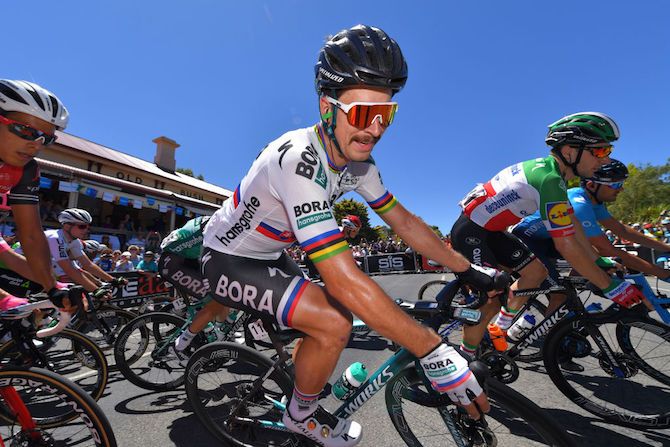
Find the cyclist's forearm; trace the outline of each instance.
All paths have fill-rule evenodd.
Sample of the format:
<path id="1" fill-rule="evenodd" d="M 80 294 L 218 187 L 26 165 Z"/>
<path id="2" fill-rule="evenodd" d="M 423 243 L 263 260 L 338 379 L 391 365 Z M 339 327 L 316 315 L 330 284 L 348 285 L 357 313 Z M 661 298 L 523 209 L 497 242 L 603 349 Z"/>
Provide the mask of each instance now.
<path id="1" fill-rule="evenodd" d="M 670 252 L 670 245 L 666 244 L 646 235 L 634 230 L 626 228 L 628 230 L 625 235 L 625 239 L 630 241 L 641 245 L 655 250 L 659 252 Z"/>
<path id="2" fill-rule="evenodd" d="M 94 292 L 97 288 L 96 284 L 91 281 L 83 274 L 81 270 L 72 266 L 66 266 L 60 265 L 66 275 L 75 283 L 80 285 L 84 287 L 88 292 Z"/>
<path id="3" fill-rule="evenodd" d="M 414 250 L 446 267 L 455 272 L 463 272 L 470 267 L 470 262 L 462 255 L 443 243 L 437 236 L 434 231 L 427 226 L 423 220 L 403 208 L 401 204 L 399 204 L 390 212 L 391 216 L 382 215 L 382 218 L 391 226 L 398 236 Z"/>
<path id="4" fill-rule="evenodd" d="M 12 250 L 7 251 L 2 253 L 2 261 L 4 262 L 8 269 L 29 280 L 40 284 L 39 278 L 33 271 L 27 261 L 26 258 Z"/>
<path id="5" fill-rule="evenodd" d="M 109 274 L 103 270 L 95 264 L 89 261 L 81 266 L 90 274 L 107 282 L 112 281 L 114 277 Z"/>
<path id="6" fill-rule="evenodd" d="M 663 277 L 668 273 L 663 269 L 623 250 L 614 247 L 610 244 L 604 245 L 602 246 L 596 246 L 600 254 L 603 256 L 619 257 L 623 265 L 629 268 L 651 275 Z"/>
<path id="7" fill-rule="evenodd" d="M 325 278 L 328 293 L 336 300 L 382 336 L 391 340 L 406 348 L 416 356 L 423 356 L 437 345 L 440 341 L 440 337 L 431 329 L 419 324 L 402 311 L 375 282 L 356 269 L 358 273 L 354 272 L 350 275 L 343 275 L 335 281 L 327 281 L 331 278 Z"/>
<path id="8" fill-rule="evenodd" d="M 603 289 L 609 286 L 611 282 L 611 278 L 596 265 L 589 253 L 585 252 L 577 240 L 572 236 L 553 239 L 556 247 L 561 254 L 570 264 L 576 270 L 599 288 Z"/>
<path id="9" fill-rule="evenodd" d="M 33 273 L 33 276 L 38 283 L 43 286 L 45 290 L 49 290 L 56 286 L 56 280 L 52 272 L 51 255 L 46 238 L 42 232 L 32 235 L 27 235 L 22 241 L 22 248 L 28 263 Z"/>

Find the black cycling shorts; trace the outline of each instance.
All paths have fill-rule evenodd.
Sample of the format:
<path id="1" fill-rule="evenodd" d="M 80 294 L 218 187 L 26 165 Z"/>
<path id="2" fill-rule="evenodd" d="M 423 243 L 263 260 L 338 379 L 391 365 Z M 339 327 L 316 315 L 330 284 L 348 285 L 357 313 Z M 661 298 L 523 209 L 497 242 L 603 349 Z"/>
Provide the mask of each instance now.
<path id="1" fill-rule="evenodd" d="M 291 322 L 293 314 L 302 295 L 310 282 L 304 276 L 298 265 L 285 252 L 276 260 L 261 260 L 236 256 L 218 252 L 209 248 L 205 248 L 201 258 L 202 274 L 209 283 L 212 295 L 216 301 L 224 305 L 252 313 L 261 313 L 275 319 L 281 327 L 292 327 Z"/>
<path id="2" fill-rule="evenodd" d="M 0 287 L 8 293 L 18 297 L 28 297 L 28 296 L 39 292 L 43 290 L 43 287 L 39 284 L 23 277 L 17 273 L 7 269 L 0 268 Z"/>
<path id="3" fill-rule="evenodd" d="M 521 270 L 533 260 L 534 256 L 525 244 L 515 236 L 507 232 L 489 231 L 475 223 L 462 213 L 453 226 L 451 232 L 451 240 L 453 248 L 462 254 L 472 263 L 481 266 L 496 268 L 503 266 L 515 272 Z"/>
<path id="4" fill-rule="evenodd" d="M 209 284 L 203 277 L 200 271 L 199 259 L 188 259 L 173 253 L 165 252 L 160 257 L 158 263 L 158 270 L 162 279 L 171 284 L 178 290 L 199 300 L 204 299 L 209 293 Z"/>
<path id="5" fill-rule="evenodd" d="M 549 238 L 544 239 L 528 237 L 523 232 L 522 228 L 515 228 L 512 233 L 519 238 L 545 266 L 548 271 L 548 278 L 553 280 L 553 284 L 550 280 L 550 285 L 556 285 L 560 275 L 556 267 L 556 260 L 563 257 L 558 251 L 555 246 L 553 239 Z"/>

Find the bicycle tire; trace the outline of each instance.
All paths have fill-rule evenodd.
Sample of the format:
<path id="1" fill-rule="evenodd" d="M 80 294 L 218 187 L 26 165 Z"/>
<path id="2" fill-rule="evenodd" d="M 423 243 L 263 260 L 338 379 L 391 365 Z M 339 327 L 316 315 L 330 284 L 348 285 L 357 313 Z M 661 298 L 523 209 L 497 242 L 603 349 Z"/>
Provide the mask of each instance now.
<path id="1" fill-rule="evenodd" d="M 479 440 L 485 443 L 475 445 L 547 445 L 567 447 L 576 446 L 575 440 L 542 409 L 521 394 L 509 387 L 493 379 L 489 379 L 486 384 L 491 410 L 486 419 L 490 432 L 485 432 Z M 435 428 L 427 428 L 430 421 L 429 413 L 436 411 L 457 414 L 456 407 L 445 395 L 436 394 L 432 389 L 428 390 L 415 368 L 407 368 L 402 371 L 387 384 L 385 395 L 387 411 L 396 430 L 405 443 L 409 447 L 430 446 L 446 446 L 453 437 L 444 420 L 444 415 L 432 418 L 437 421 Z M 462 427 L 457 421 L 455 427 Z M 425 435 L 419 432 L 426 431 Z"/>
<path id="2" fill-rule="evenodd" d="M 644 373 L 636 358 L 628 354 L 619 344 L 617 337 L 617 328 L 623 321 L 632 326 L 636 321 L 640 326 L 650 324 L 650 319 L 639 317 L 639 319 L 619 313 L 615 313 L 610 316 L 603 316 L 596 314 L 585 314 L 563 320 L 548 334 L 545 344 L 544 365 L 552 381 L 561 392 L 579 407 L 609 422 L 638 429 L 662 429 L 670 427 L 670 401 L 665 397 L 670 390 L 669 386 Z M 611 354 L 624 368 L 625 377 L 614 377 L 614 371 L 607 351 L 601 352 L 597 343 L 599 339 L 607 341 Z M 567 358 L 583 367 L 585 371 L 564 371 L 559 364 Z M 670 352 L 670 343 L 664 343 L 664 352 Z"/>
<path id="3" fill-rule="evenodd" d="M 434 280 L 428 282 L 422 286 L 419 290 L 418 295 L 418 300 L 431 301 L 435 301 L 436 295 L 450 282 L 445 280 Z"/>
<path id="4" fill-rule="evenodd" d="M 186 322 L 184 319 L 168 313 L 153 312 L 141 315 L 133 320 L 121 330 L 116 340 L 114 351 L 115 359 L 118 368 L 125 378 L 134 384 L 142 388 L 155 391 L 163 391 L 174 390 L 183 384 L 185 368 L 181 361 L 169 353 L 167 349 Z"/>
<path id="5" fill-rule="evenodd" d="M 102 349 L 105 354 L 109 368 L 112 371 L 116 370 L 114 351 L 115 340 L 122 329 L 132 320 L 137 317 L 136 313 L 118 307 L 113 305 L 103 304 L 96 310 L 99 321 L 110 330 L 110 334 L 105 334 L 100 331 L 93 322 L 87 320 L 86 317 L 79 317 L 71 328 L 88 336 Z"/>
<path id="6" fill-rule="evenodd" d="M 521 351 L 514 358 L 515 361 L 528 362 L 538 362 L 543 360 L 543 347 L 546 334 L 545 334 L 534 341 L 532 345 Z M 530 301 L 530 306 L 534 308 L 534 314 L 539 315 L 546 315 L 546 305 L 536 300 Z"/>
<path id="7" fill-rule="evenodd" d="M 14 386 L 33 419 L 37 423 L 39 432 L 44 432 L 53 427 L 53 432 L 48 432 L 48 441 L 56 441 L 57 445 L 65 447 L 70 446 L 85 447 L 89 445 L 99 447 L 116 447 L 117 443 L 111 426 L 103 411 L 89 395 L 70 381 L 50 371 L 38 368 L 8 368 L 0 371 L 0 386 Z M 38 416 L 48 407 L 53 405 L 69 409 L 68 413 L 72 415 L 66 422 L 60 422 L 51 427 L 48 423 L 49 418 Z M 14 441 L 23 446 L 21 440 L 16 438 L 20 432 L 20 426 L 16 426 L 17 422 L 13 420 L 11 424 L 0 425 L 0 435 L 7 445 L 15 445 Z M 5 429 L 10 433 L 10 437 L 5 437 Z M 7 403 L 3 401 L 2 406 L 6 408 Z M 37 394 L 43 391 L 42 395 Z"/>
<path id="8" fill-rule="evenodd" d="M 637 346 L 633 346 L 631 332 L 633 330 L 645 330 L 654 333 L 666 343 L 670 343 L 670 327 L 655 320 L 642 323 L 634 321 L 628 322 L 620 322 L 617 327 L 617 339 L 623 351 L 627 354 L 635 358 L 639 367 L 647 374 L 666 385 L 670 386 L 670 365 L 668 361 L 670 355 L 661 355 L 651 359 L 649 355 L 661 346 L 659 345 L 646 347 L 644 355 L 637 352 L 641 349 L 639 342 Z M 650 364 L 649 362 L 658 358 L 663 359 L 660 365 L 656 362 Z M 662 370 L 659 370 L 663 367 L 666 367 Z"/>
<path id="9" fill-rule="evenodd" d="M 3 364 L 7 362 L 12 363 L 16 360 L 22 362 L 21 366 L 34 366 L 52 371 L 74 382 L 92 397 L 96 401 L 102 397 L 108 381 L 109 370 L 105 355 L 96 343 L 85 335 L 70 329 L 64 329 L 56 335 L 42 339 L 44 345 L 40 350 L 46 357 L 47 364 L 42 364 L 42 359 L 31 359 L 15 356 L 20 355 L 17 349 L 15 340 L 10 340 L 0 347 L 0 358 Z M 87 368 L 89 370 L 81 373 L 81 367 Z M 86 380 L 92 376 L 94 380 Z M 96 372 L 90 376 L 89 372 Z"/>
<path id="10" fill-rule="evenodd" d="M 215 342 L 203 346 L 192 356 L 188 364 L 185 385 L 188 399 L 199 420 L 214 437 L 223 442 L 246 447 L 304 445 L 306 439 L 278 427 L 268 428 L 258 423 L 257 419 L 262 417 L 262 421 L 280 422 L 283 412 L 269 401 L 268 396 L 278 402 L 292 394 L 293 385 L 289 375 L 281 370 L 275 370 L 263 381 L 263 388 L 253 396 L 247 395 L 255 381 L 267 374 L 274 363 L 271 359 L 243 345 L 227 342 Z M 249 420 L 246 423 L 239 418 L 233 420 L 229 412 L 245 398 L 249 398 L 246 404 L 238 409 L 238 413 Z"/>

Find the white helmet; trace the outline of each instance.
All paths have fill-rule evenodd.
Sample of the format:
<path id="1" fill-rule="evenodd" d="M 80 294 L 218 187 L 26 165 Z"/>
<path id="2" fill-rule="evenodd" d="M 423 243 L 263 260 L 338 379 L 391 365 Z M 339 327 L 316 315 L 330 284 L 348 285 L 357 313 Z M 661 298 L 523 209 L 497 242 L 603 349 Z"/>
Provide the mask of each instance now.
<path id="1" fill-rule="evenodd" d="M 70 208 L 63 211 L 58 215 L 58 221 L 62 224 L 68 223 L 77 224 L 92 224 L 92 218 L 89 212 L 83 209 L 74 208 Z"/>
<path id="2" fill-rule="evenodd" d="M 101 245 L 98 241 L 92 239 L 83 241 L 84 250 L 93 253 L 97 253 L 101 251 L 102 249 L 102 243 Z"/>
<path id="3" fill-rule="evenodd" d="M 34 83 L 23 81 L 17 81 L 4 79 L 0 79 L 0 109 L 6 112 L 22 112 L 36 117 L 50 123 L 54 124 L 59 131 L 65 129 L 68 123 L 69 115 L 67 110 L 61 101 L 51 92 Z"/>

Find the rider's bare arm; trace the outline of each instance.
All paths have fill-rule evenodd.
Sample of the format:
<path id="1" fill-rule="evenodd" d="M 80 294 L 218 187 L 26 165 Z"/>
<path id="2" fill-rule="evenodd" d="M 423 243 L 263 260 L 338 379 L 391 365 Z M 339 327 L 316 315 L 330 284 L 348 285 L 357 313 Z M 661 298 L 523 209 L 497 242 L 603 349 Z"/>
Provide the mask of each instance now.
<path id="1" fill-rule="evenodd" d="M 608 287 L 613 280 L 595 264 L 592 253 L 586 250 L 574 235 L 559 237 L 552 238 L 557 249 L 561 254 L 570 264 L 576 270 L 599 288 L 604 289 Z"/>
<path id="2" fill-rule="evenodd" d="M 606 228 L 610 230 L 622 239 L 628 240 L 630 241 L 655 250 L 659 252 L 670 252 L 670 245 L 663 243 L 645 235 L 611 217 L 610 218 L 604 219 L 600 221 Z"/>
<path id="3" fill-rule="evenodd" d="M 349 249 L 343 252 L 317 263 L 316 266 L 325 284 L 328 294 L 361 319 L 374 330 L 383 336 L 405 347 L 416 356 L 422 356 L 431 350 L 440 342 L 440 338 L 434 331 L 417 323 L 400 309 L 381 288 L 380 286 L 367 276 L 357 266 Z"/>
<path id="4" fill-rule="evenodd" d="M 76 259 L 80 266 L 85 270 L 94 276 L 108 282 L 113 281 L 114 277 L 110 275 L 99 267 L 99 266 L 93 263 L 88 257 L 84 255 Z"/>
<path id="5" fill-rule="evenodd" d="M 39 278 L 34 273 L 27 261 L 25 257 L 10 249 L 0 253 L 0 259 L 7 267 L 10 270 L 29 280 L 39 283 Z"/>
<path id="6" fill-rule="evenodd" d="M 406 243 L 415 250 L 423 255 L 456 272 L 462 272 L 466 270 L 470 267 L 470 263 L 467 259 L 447 245 L 443 243 L 431 229 L 426 225 L 424 221 L 417 216 L 411 213 L 399 203 L 391 210 L 380 216 L 394 231 Z"/>
<path id="7" fill-rule="evenodd" d="M 72 261 L 68 260 L 62 260 L 57 262 L 58 264 L 65 274 L 67 276 L 75 283 L 80 285 L 84 287 L 88 292 L 92 292 L 96 290 L 97 286 L 84 275 L 81 270 L 74 265 Z"/>
<path id="8" fill-rule="evenodd" d="M 22 248 L 38 283 L 42 285 L 47 291 L 56 286 L 56 281 L 52 273 L 51 260 L 51 256 L 47 241 L 42 229 L 38 205 L 32 205 L 22 204 L 12 206 L 12 212 L 17 227 L 21 233 L 21 238 Z"/>
<path id="9" fill-rule="evenodd" d="M 624 265 L 632 269 L 662 278 L 666 277 L 670 272 L 662 268 L 648 262 L 641 258 L 616 247 L 612 245 L 605 235 L 602 234 L 598 236 L 589 238 L 590 242 L 602 256 L 619 257 Z"/>

